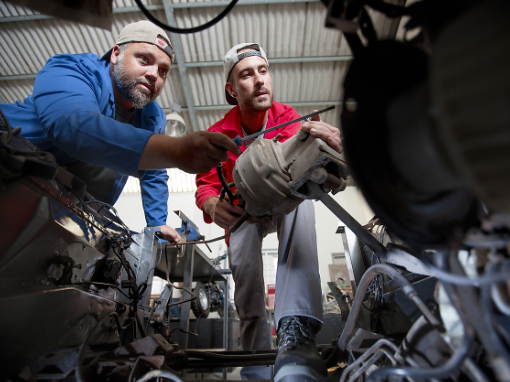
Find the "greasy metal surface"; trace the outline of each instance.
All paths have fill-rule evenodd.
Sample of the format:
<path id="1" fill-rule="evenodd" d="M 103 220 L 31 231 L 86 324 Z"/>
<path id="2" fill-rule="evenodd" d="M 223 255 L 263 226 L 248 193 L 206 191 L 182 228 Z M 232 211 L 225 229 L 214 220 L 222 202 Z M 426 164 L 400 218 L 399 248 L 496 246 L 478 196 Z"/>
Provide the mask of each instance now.
<path id="1" fill-rule="evenodd" d="M 147 291 L 139 303 L 140 306 L 148 306 L 150 301 L 150 293 L 152 286 L 152 274 L 151 270 L 155 267 L 158 258 L 158 254 L 161 253 L 162 246 L 159 242 L 155 234 L 159 229 L 158 227 L 145 227 L 141 233 L 132 235 L 133 241 L 125 253 L 126 258 L 134 270 L 136 277 L 137 285 L 145 281 L 147 282 Z M 126 297 L 118 293 L 117 298 L 121 301 L 128 303 L 129 301 Z M 126 281 L 128 278 L 125 269 L 123 269 L 121 279 Z M 124 293 L 129 293 L 129 288 L 123 288 Z"/>
<path id="2" fill-rule="evenodd" d="M 250 215 L 257 217 L 277 215 L 281 213 L 286 214 L 292 211 L 306 198 L 313 198 L 314 194 L 309 191 L 305 184 L 308 179 L 315 176 L 319 168 L 327 168 L 328 172 L 341 176 L 347 176 L 346 168 L 338 153 L 329 147 L 324 141 L 317 139 L 302 131 L 298 131 L 296 135 L 282 143 L 275 140 L 258 139 L 239 157 L 234 168 L 233 176 L 236 187 L 246 204 L 245 209 Z M 321 182 L 325 182 L 325 177 L 321 177 Z"/>
<path id="3" fill-rule="evenodd" d="M 0 240 L 0 303 L 4 308 L 0 318 L 0 376 L 5 377 L 17 374 L 22 368 L 30 363 L 44 374 L 43 364 L 59 363 L 51 354 L 67 348 L 75 348 L 81 345 L 86 336 L 102 317 L 115 310 L 119 305 L 116 301 L 114 289 L 104 286 L 85 284 L 92 281 L 101 263 L 108 255 L 108 239 L 119 233 L 118 227 L 97 213 L 91 205 L 86 213 L 78 207 L 71 199 L 78 201 L 67 186 L 60 189 L 57 185 L 66 183 L 58 178 L 54 181 L 33 177 L 20 177 L 16 180 L 6 183 L 4 188 L 0 189 L 0 225 L 3 231 Z M 118 342 L 116 327 L 110 321 L 91 338 L 90 344 L 105 344 Z M 126 323 L 125 316 L 120 312 L 122 325 Z"/>
<path id="4" fill-rule="evenodd" d="M 163 290 L 160 295 L 159 299 L 159 305 L 157 305 L 156 309 L 155 309 L 153 317 L 154 321 L 158 323 L 158 324 L 162 324 L 164 320 L 165 316 L 165 311 L 167 310 L 167 306 L 172 295 L 173 288 L 167 284 L 166 284 Z"/>

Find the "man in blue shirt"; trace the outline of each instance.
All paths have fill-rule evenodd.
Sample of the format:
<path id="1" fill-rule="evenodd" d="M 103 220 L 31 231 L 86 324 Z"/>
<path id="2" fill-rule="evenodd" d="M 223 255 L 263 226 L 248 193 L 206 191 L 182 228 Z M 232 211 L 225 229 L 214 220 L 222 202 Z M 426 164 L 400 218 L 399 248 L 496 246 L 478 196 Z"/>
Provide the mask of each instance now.
<path id="1" fill-rule="evenodd" d="M 87 185 L 87 189 L 95 198 L 113 205 L 120 195 L 129 175 L 140 178 L 144 210 L 147 226 L 160 226 L 163 237 L 171 242 L 180 242 L 180 236 L 170 227 L 166 225 L 168 192 L 166 168 L 177 167 L 189 173 L 202 173 L 228 159 L 227 150 L 240 154 L 238 146 L 226 136 L 219 133 L 196 132 L 177 139 L 163 135 L 166 118 L 160 106 L 154 101 L 161 93 L 174 59 L 174 52 L 169 38 L 162 29 L 147 21 L 128 24 L 120 33 L 114 47 L 101 58 L 91 53 L 77 54 L 62 54 L 50 58 L 35 79 L 33 93 L 22 102 L 0 106 L 12 126 L 21 126 L 23 135 L 41 150 L 48 151 L 55 155 L 59 164 L 83 180 Z"/>

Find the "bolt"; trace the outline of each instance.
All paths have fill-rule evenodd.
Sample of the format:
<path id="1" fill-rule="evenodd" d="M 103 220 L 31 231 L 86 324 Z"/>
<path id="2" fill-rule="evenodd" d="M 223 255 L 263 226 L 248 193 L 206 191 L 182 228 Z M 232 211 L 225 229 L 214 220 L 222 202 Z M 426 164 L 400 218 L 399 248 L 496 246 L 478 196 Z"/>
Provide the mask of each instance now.
<path id="1" fill-rule="evenodd" d="M 346 100 L 345 105 L 345 109 L 349 112 L 353 113 L 357 111 L 358 107 L 358 104 L 356 100 L 352 98 L 350 98 Z"/>
<path id="2" fill-rule="evenodd" d="M 284 167 L 285 172 L 286 170 L 287 172 L 294 163 L 295 161 L 295 158 L 291 158 L 293 159 Z"/>

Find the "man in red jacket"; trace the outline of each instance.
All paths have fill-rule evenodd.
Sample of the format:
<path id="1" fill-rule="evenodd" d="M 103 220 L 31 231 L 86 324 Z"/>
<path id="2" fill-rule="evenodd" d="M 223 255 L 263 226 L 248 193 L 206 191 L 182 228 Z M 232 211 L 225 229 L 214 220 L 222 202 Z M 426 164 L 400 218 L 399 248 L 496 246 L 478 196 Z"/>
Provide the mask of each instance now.
<path id="1" fill-rule="evenodd" d="M 322 325 L 322 301 L 317 254 L 314 209 L 310 200 L 306 200 L 289 214 L 273 217 L 271 222 L 262 221 L 256 224 L 244 223 L 229 239 L 229 261 L 235 283 L 235 302 L 240 319 L 242 345 L 244 350 L 264 350 L 270 348 L 270 334 L 266 319 L 264 282 L 261 250 L 262 240 L 268 233 L 277 232 L 279 241 L 279 254 L 276 283 L 275 322 L 278 335 L 278 351 L 275 366 L 275 381 L 284 380 L 286 376 L 301 377 L 313 381 L 327 381 L 327 371 L 314 344 L 314 336 Z M 272 84 L 266 55 L 260 45 L 255 43 L 243 43 L 232 48 L 224 57 L 225 93 L 228 103 L 237 105 L 207 131 L 224 133 L 231 138 L 252 134 L 300 117 L 292 107 L 273 101 Z M 245 210 L 218 198 L 222 186 L 214 169 L 207 173 L 197 175 L 196 201 L 199 208 L 204 211 L 204 220 L 208 223 L 214 222 L 227 230 Z M 315 121 L 303 124 L 303 129 L 324 140 L 333 148 L 341 153 L 339 129 L 322 122 L 318 116 Z M 243 153 L 255 139 L 271 139 L 280 134 L 278 140 L 282 142 L 293 136 L 302 127 L 300 123 L 295 123 L 244 142 L 241 148 Z M 243 368 L 241 375 L 244 379 L 272 379 L 271 368 L 256 366 Z M 232 172 L 238 156 L 229 152 L 229 158 L 222 169 L 228 183 L 233 181 Z"/>

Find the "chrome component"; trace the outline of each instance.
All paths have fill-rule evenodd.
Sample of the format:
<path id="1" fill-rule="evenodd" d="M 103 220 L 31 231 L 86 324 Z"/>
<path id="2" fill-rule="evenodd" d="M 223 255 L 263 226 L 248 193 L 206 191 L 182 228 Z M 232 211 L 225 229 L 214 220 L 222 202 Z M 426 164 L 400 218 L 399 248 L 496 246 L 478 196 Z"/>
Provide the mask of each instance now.
<path id="1" fill-rule="evenodd" d="M 207 298 L 206 292 L 202 289 L 200 289 L 199 292 L 198 298 L 202 307 L 204 310 L 208 309 L 209 305 L 208 296 Z"/>

